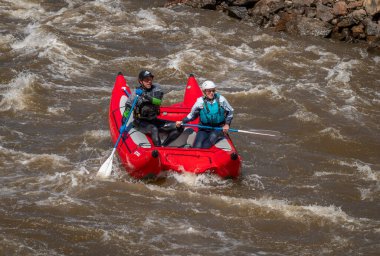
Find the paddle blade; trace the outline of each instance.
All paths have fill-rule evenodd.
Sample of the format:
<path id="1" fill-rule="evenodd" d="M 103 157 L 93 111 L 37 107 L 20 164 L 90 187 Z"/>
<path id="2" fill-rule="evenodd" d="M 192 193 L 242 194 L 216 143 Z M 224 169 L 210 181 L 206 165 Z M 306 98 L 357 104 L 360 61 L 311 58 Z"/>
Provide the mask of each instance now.
<path id="1" fill-rule="evenodd" d="M 111 154 L 108 158 L 103 164 L 98 171 L 97 176 L 102 178 L 106 178 L 110 176 L 112 171 L 112 167 L 113 157 L 115 152 L 115 148 L 114 148 Z"/>

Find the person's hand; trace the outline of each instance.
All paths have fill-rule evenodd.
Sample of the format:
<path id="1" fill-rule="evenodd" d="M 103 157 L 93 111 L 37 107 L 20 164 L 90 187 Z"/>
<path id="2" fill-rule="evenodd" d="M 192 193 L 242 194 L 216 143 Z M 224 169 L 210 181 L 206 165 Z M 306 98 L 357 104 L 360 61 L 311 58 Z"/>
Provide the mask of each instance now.
<path id="1" fill-rule="evenodd" d="M 135 95 L 141 96 L 143 94 L 143 90 L 139 88 L 137 89 L 136 89 L 135 93 L 137 94 Z"/>
<path id="2" fill-rule="evenodd" d="M 183 123 L 181 122 L 183 121 L 176 121 L 176 126 L 177 128 L 181 127 Z"/>
<path id="3" fill-rule="evenodd" d="M 146 102 L 152 102 L 152 97 L 145 92 L 143 92 L 141 96 L 144 100 Z"/>
<path id="4" fill-rule="evenodd" d="M 222 129 L 223 129 L 224 134 L 227 134 L 230 127 L 228 124 L 225 124 Z"/>

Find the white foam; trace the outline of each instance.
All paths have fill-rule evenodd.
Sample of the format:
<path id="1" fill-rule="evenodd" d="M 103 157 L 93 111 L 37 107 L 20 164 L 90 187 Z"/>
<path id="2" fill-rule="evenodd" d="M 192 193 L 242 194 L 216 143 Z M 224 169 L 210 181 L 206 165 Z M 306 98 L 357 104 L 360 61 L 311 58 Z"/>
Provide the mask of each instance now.
<path id="1" fill-rule="evenodd" d="M 357 169 L 367 180 L 374 181 L 379 181 L 380 173 L 377 171 L 372 170 L 370 166 L 366 165 L 361 165 L 363 166 L 358 165 Z"/>
<path id="2" fill-rule="evenodd" d="M 353 172 L 347 173 L 331 172 L 323 171 L 315 172 L 314 175 L 315 176 L 319 177 L 324 176 L 336 175 L 341 176 L 349 176 L 353 177 L 367 181 L 372 181 L 376 182 L 374 190 L 379 189 L 380 189 L 380 184 L 378 184 L 380 177 L 380 172 L 371 168 L 371 164 L 361 162 L 361 161 L 356 160 L 351 162 L 342 161 L 338 161 L 337 163 L 342 166 L 344 166 L 352 168 L 358 172 Z"/>
<path id="3" fill-rule="evenodd" d="M 7 88 L 6 92 L 3 94 L 3 98 L 0 102 L 0 111 L 6 111 L 11 109 L 16 110 L 24 110 L 27 106 L 25 96 L 27 94 L 26 91 L 31 88 L 32 84 L 36 81 L 38 77 L 34 74 L 28 73 L 20 73 L 17 77 L 12 80 L 9 84 L 0 86 Z"/>
<path id="4" fill-rule="evenodd" d="M 237 47 L 235 46 L 231 46 L 229 47 L 232 52 L 233 57 L 234 56 L 241 57 L 253 57 L 254 55 L 254 49 L 253 49 L 249 46 L 246 44 L 244 43 Z"/>
<path id="5" fill-rule="evenodd" d="M 344 224 L 349 224 L 349 228 L 352 228 L 352 224 L 360 225 L 360 220 L 355 218 L 348 215 L 339 207 L 332 205 L 328 206 L 310 205 L 305 206 L 299 205 L 294 205 L 285 200 L 274 199 L 270 198 L 250 199 L 237 198 L 225 196 L 219 197 L 224 201 L 235 206 L 242 207 L 257 206 L 261 208 L 266 209 L 269 211 L 274 211 L 282 214 L 284 217 L 294 219 L 301 222 L 309 222 L 309 219 L 320 220 L 327 221 L 332 223 L 346 225 Z"/>
<path id="6" fill-rule="evenodd" d="M 282 53 L 284 53 L 288 51 L 286 47 L 282 46 L 275 46 L 274 45 L 264 48 L 264 54 L 263 52 L 260 58 L 276 58 L 276 55 Z"/>
<path id="7" fill-rule="evenodd" d="M 261 75 L 269 77 L 270 78 L 275 76 L 268 70 L 264 68 L 260 65 L 254 60 L 251 61 L 247 62 L 240 62 L 241 67 L 243 70 L 256 72 Z"/>
<path id="8" fill-rule="evenodd" d="M 40 24 L 36 23 L 32 24 L 29 24 L 24 30 L 24 33 L 28 35 L 22 40 L 16 42 L 12 44 L 12 48 L 15 50 L 26 49 L 45 49 L 54 45 L 58 42 L 57 38 L 54 34 L 50 33 L 46 33 L 42 30 L 40 28 Z"/>
<path id="9" fill-rule="evenodd" d="M 12 149 L 5 148 L 0 145 L 0 151 L 5 154 L 13 160 L 11 161 L 18 163 L 22 165 L 32 165 L 45 166 L 49 165 L 52 168 L 61 168 L 68 165 L 69 161 L 66 157 L 55 154 L 40 154 L 26 153 L 21 151 L 17 151 Z"/>
<path id="10" fill-rule="evenodd" d="M 7 35 L 1 35 L 0 38 L 0 49 L 9 50 L 11 49 L 11 44 L 16 40 L 14 36 L 10 34 L 5 34 Z"/>
<path id="11" fill-rule="evenodd" d="M 93 3 L 89 2 L 92 4 L 105 10 L 110 14 L 115 15 L 120 14 L 124 14 L 125 12 L 121 10 L 121 5 L 120 1 L 108 0 L 95 0 Z"/>
<path id="12" fill-rule="evenodd" d="M 167 56 L 167 68 L 172 69 L 179 71 L 182 71 L 186 65 L 188 65 L 189 61 L 194 62 L 194 69 L 199 68 L 201 68 L 201 66 L 196 64 L 197 63 L 202 63 L 202 52 L 198 50 L 194 49 L 190 49 L 188 50 L 183 50 Z"/>
<path id="13" fill-rule="evenodd" d="M 314 173 L 314 176 L 318 177 L 327 176 L 336 176 L 334 175 L 341 176 L 353 176 L 353 174 L 344 173 L 332 172 L 320 171 L 318 171 Z"/>
<path id="14" fill-rule="evenodd" d="M 305 48 L 305 51 L 308 51 L 320 56 L 320 59 L 315 63 L 323 64 L 321 63 L 331 62 L 331 61 L 335 62 L 339 61 L 340 58 L 335 54 L 330 52 L 327 52 L 326 50 L 319 46 L 312 45 Z"/>
<path id="15" fill-rule="evenodd" d="M 297 205 L 293 204 L 287 200 L 277 199 L 273 199 L 269 197 L 264 197 L 256 199 L 248 198 L 250 199 L 227 196 L 216 194 L 207 194 L 190 191 L 185 191 L 183 192 L 188 193 L 193 197 L 198 197 L 204 200 L 208 200 L 221 201 L 236 208 L 259 208 L 261 211 L 255 211 L 254 214 L 266 214 L 273 212 L 281 214 L 286 218 L 293 219 L 297 221 L 309 223 L 311 220 L 319 223 L 322 222 L 321 226 L 328 222 L 352 229 L 355 226 L 359 226 L 368 219 L 363 218 L 359 219 L 348 215 L 339 207 L 332 205 L 328 206 L 312 205 Z M 150 185 L 146 188 L 162 193 L 170 195 L 178 193 L 178 191 L 174 191 L 170 189 L 163 188 L 159 186 L 154 186 Z"/>
<path id="16" fill-rule="evenodd" d="M 105 230 L 101 230 L 103 231 L 103 233 L 101 237 L 102 242 L 106 242 L 111 240 L 111 235 L 110 237 L 109 231 Z"/>
<path id="17" fill-rule="evenodd" d="M 226 186 L 231 184 L 230 180 L 223 179 L 220 177 L 214 174 L 205 173 L 201 174 L 195 174 L 186 172 L 180 173 L 174 172 L 170 172 L 167 177 L 173 177 L 177 180 L 176 181 L 182 184 L 184 184 L 191 187 L 205 187 L 214 186 L 212 187 L 219 186 Z"/>
<path id="18" fill-rule="evenodd" d="M 256 190 L 256 189 L 260 190 L 264 190 L 266 188 L 261 180 L 262 177 L 258 175 L 254 174 L 252 174 L 250 175 L 244 176 L 243 181 L 242 179 L 242 184 L 243 184 L 251 190 Z"/>
<path id="19" fill-rule="evenodd" d="M 30 184 L 30 188 L 35 188 L 35 191 L 30 190 L 29 193 L 39 194 L 43 194 L 47 191 L 49 191 L 49 197 L 36 202 L 37 205 L 55 205 L 53 206 L 62 205 L 90 205 L 93 203 L 71 196 L 70 193 L 71 191 L 75 191 L 79 186 L 81 190 L 96 186 L 92 183 L 87 183 L 84 179 L 84 177 L 88 176 L 90 173 L 86 168 L 82 166 L 67 172 L 56 172 L 53 174 L 47 174 L 39 176 L 36 180 L 31 178 L 28 182 Z M 44 186 L 44 191 L 39 189 Z"/>
<path id="20" fill-rule="evenodd" d="M 8 9 L 7 14 L 12 15 L 14 18 L 19 19 L 27 19 L 38 20 L 41 16 L 45 14 L 45 11 L 40 4 L 36 4 L 29 1 L 17 0 L 13 0 L 11 1 L 12 7 Z"/>
<path id="21" fill-rule="evenodd" d="M 354 49 L 358 52 L 362 59 L 364 59 L 368 58 L 369 54 L 368 55 L 368 51 L 363 48 L 356 48 Z"/>
<path id="22" fill-rule="evenodd" d="M 328 71 L 328 76 L 324 79 L 327 80 L 329 85 L 333 84 L 337 82 L 346 83 L 350 82 L 352 74 L 351 70 L 354 66 L 359 64 L 360 63 L 356 60 L 351 60 L 347 61 L 339 61 L 333 68 Z"/>
<path id="23" fill-rule="evenodd" d="M 341 107 L 336 106 L 328 111 L 334 115 L 342 115 L 346 118 L 350 120 L 360 120 L 360 117 L 361 115 L 357 108 L 354 106 L 348 105 L 344 105 Z"/>
<path id="24" fill-rule="evenodd" d="M 61 107 L 57 107 L 49 106 L 47 110 L 49 113 L 53 115 L 60 116 L 62 115 L 69 110 L 70 110 L 70 106 Z M 71 105 L 71 103 L 66 103 L 69 105 Z"/>
<path id="25" fill-rule="evenodd" d="M 109 131 L 107 130 L 93 130 L 89 131 L 86 131 L 84 135 L 84 136 L 89 137 L 95 139 L 109 139 L 110 135 Z"/>
<path id="26" fill-rule="evenodd" d="M 217 45 L 218 43 L 217 39 L 215 38 L 213 34 L 212 29 L 204 26 L 199 26 L 201 27 L 194 27 L 190 28 L 191 36 L 193 38 L 195 38 L 201 40 L 203 43 L 203 45 L 209 44 L 212 45 Z"/>
<path id="27" fill-rule="evenodd" d="M 273 74 L 268 70 L 264 68 L 259 64 L 257 62 L 257 58 L 259 58 L 259 52 L 255 50 L 246 44 L 243 43 L 239 46 L 222 46 L 228 48 L 224 50 L 219 52 L 208 53 L 205 57 L 209 59 L 212 55 L 213 57 L 212 61 L 218 64 L 215 66 L 222 72 L 226 75 L 230 76 L 232 74 L 227 70 L 240 70 L 254 72 L 264 76 L 273 77 Z M 235 77 L 231 77 L 236 79 L 236 81 L 224 81 L 229 87 L 233 84 L 241 84 L 242 80 L 240 73 Z M 224 54 L 223 51 L 229 52 L 229 55 Z"/>
<path id="28" fill-rule="evenodd" d="M 171 16 L 177 17 L 181 19 L 185 18 L 189 16 L 195 18 L 193 17 L 198 16 L 201 14 L 187 11 L 184 9 L 180 11 L 176 11 L 175 9 L 169 8 L 164 8 L 158 7 L 153 9 L 158 10 L 164 14 Z"/>
<path id="29" fill-rule="evenodd" d="M 340 133 L 340 131 L 332 127 L 329 127 L 324 129 L 318 132 L 321 134 L 326 135 L 327 135 L 333 139 L 341 140 L 345 140 L 345 139 Z"/>
<path id="30" fill-rule="evenodd" d="M 25 30 L 26 37 L 22 40 L 14 42 L 11 46 L 16 51 L 22 51 L 28 54 L 35 52 L 38 52 L 38 57 L 43 58 L 47 58 L 52 61 L 52 64 L 47 67 L 55 77 L 65 78 L 65 76 L 80 75 L 82 70 L 83 70 L 90 64 L 97 65 L 99 61 L 88 56 L 77 53 L 69 46 L 52 33 L 46 32 L 40 24 L 34 23 L 27 26 Z"/>
<path id="31" fill-rule="evenodd" d="M 370 181 L 374 181 L 378 182 L 380 179 L 380 172 L 372 169 L 371 166 L 371 164 L 366 163 L 356 160 L 351 163 L 343 161 L 340 161 L 339 164 L 343 166 L 346 166 L 354 168 L 358 171 L 360 175 L 358 176 L 365 180 Z"/>
<path id="32" fill-rule="evenodd" d="M 270 43 L 274 42 L 278 42 L 279 40 L 283 42 L 287 42 L 285 40 L 277 38 L 275 38 L 272 36 L 264 33 L 264 34 L 257 35 L 253 35 L 251 38 L 253 42 L 266 42 Z"/>
<path id="33" fill-rule="evenodd" d="M 87 205 L 91 203 L 87 201 L 83 201 L 63 193 L 52 193 L 52 195 L 46 199 L 37 201 L 34 203 L 39 206 L 60 206 L 58 207 L 66 206 L 68 207 L 72 205 L 80 206 L 83 205 Z"/>
<path id="34" fill-rule="evenodd" d="M 152 10 L 146 10 L 142 9 L 136 13 L 137 20 L 138 24 L 132 28 L 134 32 L 138 32 L 144 30 L 163 31 L 167 29 L 168 27 L 166 23 L 156 15 L 155 14 Z"/>
<path id="35" fill-rule="evenodd" d="M 251 89 L 241 92 L 235 92 L 231 94 L 242 94 L 246 95 L 253 94 L 262 95 L 269 94 L 270 92 L 270 96 L 275 99 L 282 99 L 281 92 L 283 85 L 275 84 L 265 84 L 267 85 L 259 84 L 254 84 L 256 85 L 250 84 L 244 84 L 245 88 L 246 87 Z"/>
<path id="36" fill-rule="evenodd" d="M 69 161 L 66 157 L 57 155 L 55 154 L 39 154 L 41 155 L 36 154 L 32 154 L 20 153 L 23 155 L 28 157 L 28 159 L 20 160 L 15 160 L 23 165 L 40 164 L 38 165 L 44 166 L 49 165 L 53 168 L 60 168 L 66 166 L 69 162 Z"/>
<path id="37" fill-rule="evenodd" d="M 48 175 L 42 176 L 38 179 L 41 184 L 45 183 L 57 185 L 58 184 L 66 184 L 68 183 L 72 186 L 70 187 L 74 187 L 78 186 L 78 181 L 77 177 L 72 173 L 74 172 L 57 172 L 52 175 Z M 80 171 L 76 173 L 86 173 L 81 170 Z M 66 181 L 69 180 L 69 182 Z"/>
<path id="38" fill-rule="evenodd" d="M 304 110 L 298 109 L 296 112 L 291 115 L 288 116 L 290 117 L 294 117 L 299 120 L 303 122 L 319 123 L 320 122 L 320 118 L 315 114 L 311 112 Z"/>
<path id="39" fill-rule="evenodd" d="M 375 195 L 375 192 L 371 190 L 373 189 L 367 188 L 359 188 L 361 199 L 362 200 L 373 200 L 373 196 Z M 379 190 L 378 188 L 376 192 L 380 191 Z"/>

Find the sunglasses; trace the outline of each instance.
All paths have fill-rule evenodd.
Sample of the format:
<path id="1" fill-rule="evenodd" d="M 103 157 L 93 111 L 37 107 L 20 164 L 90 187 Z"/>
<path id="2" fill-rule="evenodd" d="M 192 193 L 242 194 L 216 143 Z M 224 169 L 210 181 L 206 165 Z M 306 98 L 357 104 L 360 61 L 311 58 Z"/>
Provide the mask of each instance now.
<path id="1" fill-rule="evenodd" d="M 142 80 L 144 82 L 150 82 L 154 79 L 151 77 L 147 77 Z"/>
<path id="2" fill-rule="evenodd" d="M 206 89 L 205 91 L 206 93 L 215 92 L 217 90 L 213 89 Z"/>

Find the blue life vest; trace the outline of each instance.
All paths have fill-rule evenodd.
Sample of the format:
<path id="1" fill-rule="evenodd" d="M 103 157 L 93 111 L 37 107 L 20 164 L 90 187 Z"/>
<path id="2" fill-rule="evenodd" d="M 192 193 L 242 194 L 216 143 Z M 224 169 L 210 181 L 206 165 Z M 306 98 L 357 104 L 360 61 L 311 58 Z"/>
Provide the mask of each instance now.
<path id="1" fill-rule="evenodd" d="M 200 110 L 200 121 L 202 125 L 212 126 L 216 127 L 221 125 L 225 123 L 225 110 L 220 106 L 219 95 L 220 94 L 215 94 L 215 101 L 216 102 L 212 103 L 204 98 L 203 99 L 203 109 Z"/>

